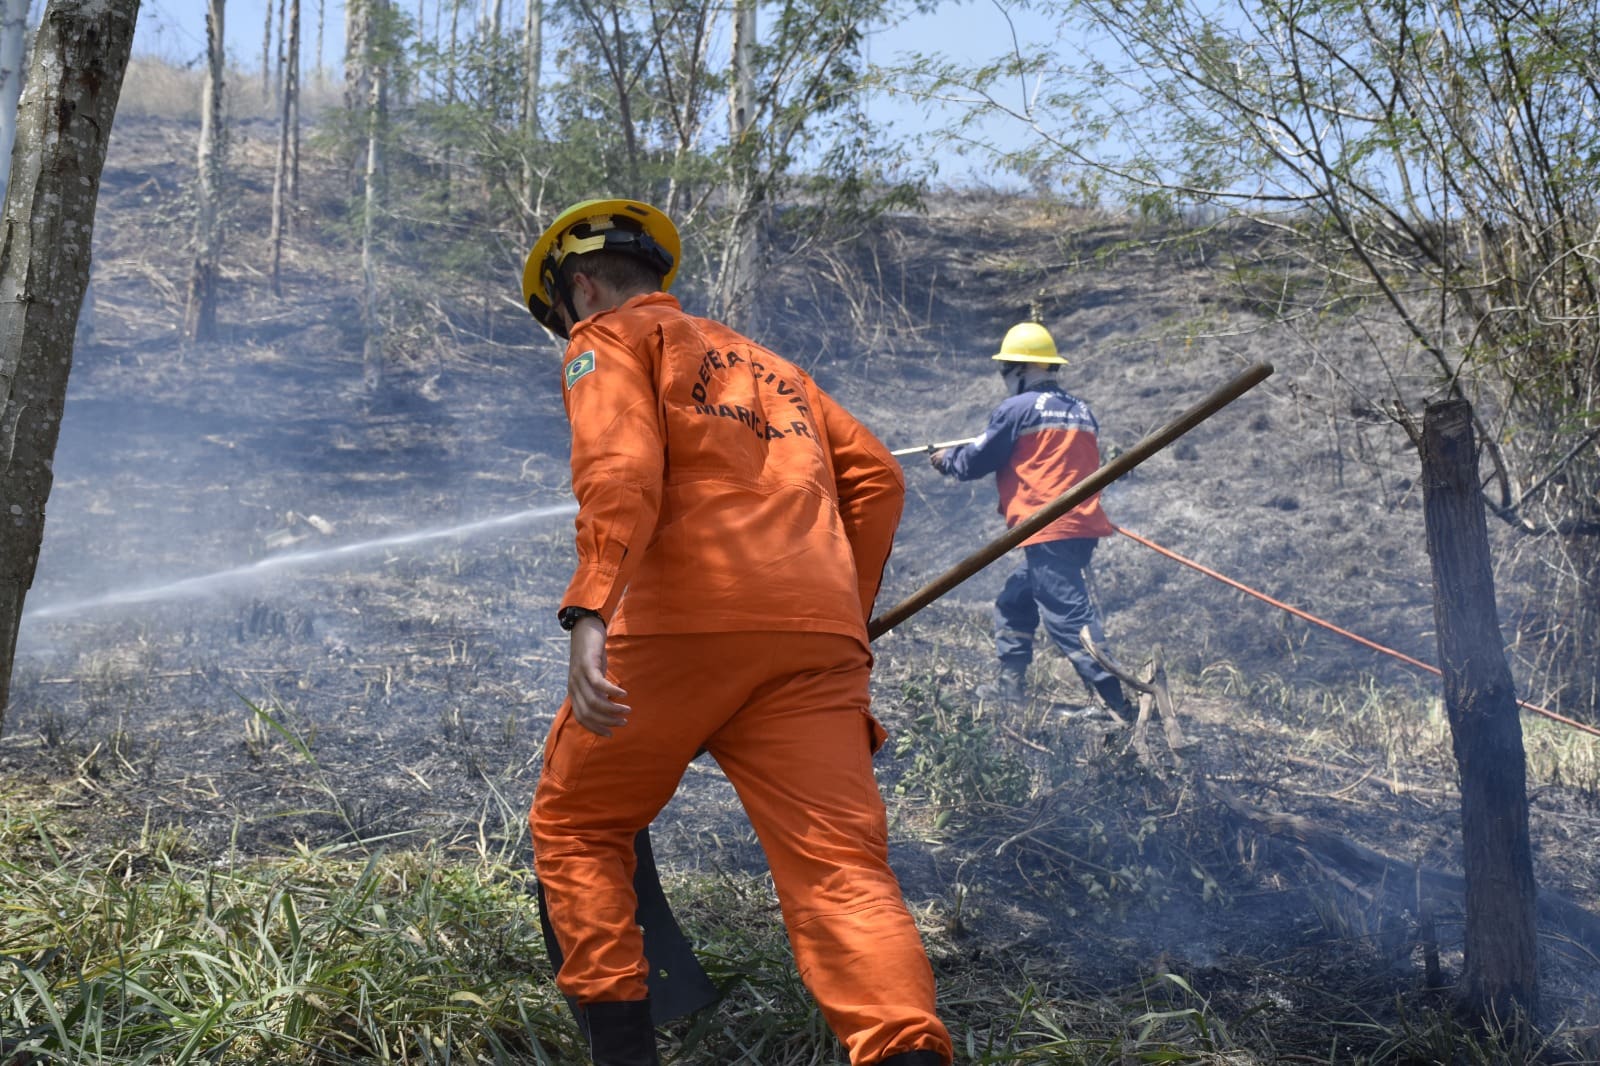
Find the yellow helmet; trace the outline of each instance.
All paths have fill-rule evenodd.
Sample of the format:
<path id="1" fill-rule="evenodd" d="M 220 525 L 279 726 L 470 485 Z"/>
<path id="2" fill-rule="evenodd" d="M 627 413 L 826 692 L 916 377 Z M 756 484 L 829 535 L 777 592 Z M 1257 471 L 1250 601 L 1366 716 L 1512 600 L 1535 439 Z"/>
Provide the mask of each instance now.
<path id="1" fill-rule="evenodd" d="M 1035 322 L 1025 322 L 1014 326 L 1006 332 L 999 352 L 991 358 L 1000 361 L 1043 364 L 1066 365 L 1068 361 L 1059 355 L 1053 338 L 1045 327 Z"/>
<path id="2" fill-rule="evenodd" d="M 580 202 L 563 211 L 544 231 L 525 260 L 522 279 L 523 299 L 536 321 L 564 339 L 568 333 L 555 312 L 556 302 L 570 299 L 561 289 L 559 267 L 568 255 L 604 250 L 620 251 L 637 256 L 658 269 L 662 276 L 661 290 L 668 290 L 676 275 L 681 249 L 678 231 L 668 216 L 648 204 L 628 199 L 597 199 Z"/>

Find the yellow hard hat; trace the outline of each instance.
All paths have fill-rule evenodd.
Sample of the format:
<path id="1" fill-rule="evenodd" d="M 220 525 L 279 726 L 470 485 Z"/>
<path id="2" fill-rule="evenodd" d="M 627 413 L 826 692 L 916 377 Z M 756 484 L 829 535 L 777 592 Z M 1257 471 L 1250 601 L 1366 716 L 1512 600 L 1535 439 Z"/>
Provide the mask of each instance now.
<path id="1" fill-rule="evenodd" d="M 1053 338 L 1045 327 L 1035 322 L 1025 322 L 1014 326 L 1006 332 L 999 352 L 991 358 L 1000 361 L 1045 364 L 1066 365 L 1068 361 L 1059 355 Z"/>
<path id="2" fill-rule="evenodd" d="M 563 211 L 544 231 L 525 260 L 521 285 L 525 302 L 536 321 L 561 337 L 568 335 L 558 316 L 553 313 L 558 300 L 566 298 L 559 291 L 559 267 L 568 255 L 604 250 L 620 251 L 637 256 L 658 269 L 662 275 L 661 290 L 669 289 L 676 274 L 682 247 L 675 225 L 664 213 L 645 203 L 627 199 L 597 199 L 580 202 Z"/>

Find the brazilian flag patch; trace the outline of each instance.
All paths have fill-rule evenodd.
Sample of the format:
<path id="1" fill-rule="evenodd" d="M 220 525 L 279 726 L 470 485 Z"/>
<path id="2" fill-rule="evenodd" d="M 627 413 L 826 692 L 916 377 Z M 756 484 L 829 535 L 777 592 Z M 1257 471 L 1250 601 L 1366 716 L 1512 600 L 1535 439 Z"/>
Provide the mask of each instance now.
<path id="1" fill-rule="evenodd" d="M 596 369 L 596 359 L 594 350 L 587 350 L 575 357 L 565 368 L 565 388 L 570 391 L 578 381 Z"/>

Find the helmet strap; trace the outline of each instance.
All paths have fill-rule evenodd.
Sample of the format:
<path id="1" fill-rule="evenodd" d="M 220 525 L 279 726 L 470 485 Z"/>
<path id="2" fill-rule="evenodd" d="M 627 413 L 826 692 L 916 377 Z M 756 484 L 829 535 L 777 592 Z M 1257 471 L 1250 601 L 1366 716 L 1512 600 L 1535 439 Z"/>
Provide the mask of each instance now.
<path id="1" fill-rule="evenodd" d="M 546 268 L 546 286 L 552 298 L 552 309 L 558 303 L 567 310 L 570 323 L 577 324 L 579 317 L 575 305 L 572 289 L 559 265 L 553 265 Z M 570 328 L 563 333 L 564 339 L 570 339 Z"/>

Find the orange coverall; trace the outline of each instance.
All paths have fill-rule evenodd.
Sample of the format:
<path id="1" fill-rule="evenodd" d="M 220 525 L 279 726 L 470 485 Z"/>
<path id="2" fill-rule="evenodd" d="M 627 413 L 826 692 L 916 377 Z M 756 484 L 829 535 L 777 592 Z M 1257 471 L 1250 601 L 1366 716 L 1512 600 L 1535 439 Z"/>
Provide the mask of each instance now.
<path id="1" fill-rule="evenodd" d="M 571 427 L 578 565 L 560 605 L 592 608 L 608 623 L 607 672 L 634 708 L 626 726 L 603 738 L 577 724 L 566 701 L 551 729 L 530 819 L 538 874 L 565 959 L 557 978 L 559 990 L 583 1004 L 644 999 L 647 964 L 635 915 L 633 837 L 667 804 L 692 757 L 708 748 L 734 786 L 767 855 L 799 973 L 855 1064 L 871 1064 L 899 1052 L 927 1050 L 950 1062 L 951 1040 L 936 1014 L 932 969 L 888 862 L 886 816 L 870 757 L 885 735 L 869 711 L 870 654 L 865 627 L 904 502 L 901 469 L 878 440 L 795 366 L 718 322 L 686 315 L 671 295 L 652 292 L 575 325 L 563 365 L 564 398 Z"/>

